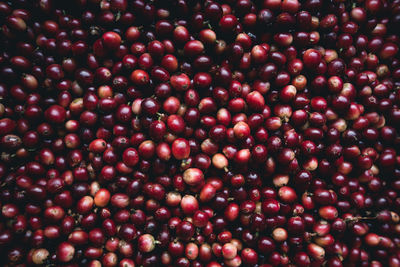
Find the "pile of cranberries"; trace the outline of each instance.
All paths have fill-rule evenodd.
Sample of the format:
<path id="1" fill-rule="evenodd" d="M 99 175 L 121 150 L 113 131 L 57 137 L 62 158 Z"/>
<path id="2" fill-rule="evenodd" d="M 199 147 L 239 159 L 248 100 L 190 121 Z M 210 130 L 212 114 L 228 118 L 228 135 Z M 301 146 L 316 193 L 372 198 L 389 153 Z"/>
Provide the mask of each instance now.
<path id="1" fill-rule="evenodd" d="M 53 0 L 0 0 L 0 261 L 2 266 L 177 267 L 299 266 L 400 267 L 400 0 L 392 0 Z"/>

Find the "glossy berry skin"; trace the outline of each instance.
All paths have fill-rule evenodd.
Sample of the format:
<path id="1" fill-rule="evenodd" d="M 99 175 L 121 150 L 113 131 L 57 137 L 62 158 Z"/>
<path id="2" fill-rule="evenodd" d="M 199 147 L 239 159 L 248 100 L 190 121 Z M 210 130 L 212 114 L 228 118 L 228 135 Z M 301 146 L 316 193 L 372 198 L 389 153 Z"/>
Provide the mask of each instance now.
<path id="1" fill-rule="evenodd" d="M 140 236 L 138 240 L 138 247 L 140 251 L 145 252 L 150 252 L 154 249 L 155 245 L 154 242 L 154 237 L 148 234 L 147 234 Z"/>
<path id="2" fill-rule="evenodd" d="M 303 61 L 306 67 L 314 67 L 318 65 L 321 60 L 321 56 L 318 51 L 317 51 L 314 49 L 309 49 L 305 51 L 303 57 Z"/>
<path id="3" fill-rule="evenodd" d="M 188 141 L 182 138 L 177 138 L 172 144 L 172 154 L 176 159 L 181 160 L 189 157 L 190 153 L 190 146 Z"/>
<path id="4" fill-rule="evenodd" d="M 121 38 L 119 34 L 114 32 L 107 32 L 102 35 L 102 41 L 104 46 L 108 49 L 112 50 L 116 50 L 119 46 L 121 43 Z"/>
<path id="5" fill-rule="evenodd" d="M 58 105 L 52 105 L 45 111 L 45 115 L 46 119 L 50 122 L 59 124 L 64 122 L 66 118 L 66 112 L 64 108 Z"/>
<path id="6" fill-rule="evenodd" d="M 122 159 L 125 164 L 129 166 L 135 166 L 139 161 L 139 156 L 137 150 L 133 148 L 126 148 L 128 149 L 124 150 L 122 157 Z"/>
<path id="7" fill-rule="evenodd" d="M 190 84 L 190 80 L 188 76 L 185 74 L 183 73 L 179 75 L 175 75 L 170 78 L 170 82 L 173 88 L 177 90 L 178 91 L 184 91 L 188 89 L 189 89 Z"/>

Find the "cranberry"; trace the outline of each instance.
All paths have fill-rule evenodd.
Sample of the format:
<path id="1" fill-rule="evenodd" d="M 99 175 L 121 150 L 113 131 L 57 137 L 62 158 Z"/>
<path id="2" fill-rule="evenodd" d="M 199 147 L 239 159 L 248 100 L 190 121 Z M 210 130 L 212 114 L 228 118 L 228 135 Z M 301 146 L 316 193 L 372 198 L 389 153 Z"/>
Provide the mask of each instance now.
<path id="1" fill-rule="evenodd" d="M 64 242 L 60 244 L 57 249 L 57 260 L 61 262 L 68 262 L 72 260 L 74 256 L 75 252 L 75 250 L 74 246 L 73 246 L 67 242 Z"/>
<path id="2" fill-rule="evenodd" d="M 59 124 L 64 122 L 66 118 L 66 112 L 64 108 L 60 106 L 56 105 L 52 105 L 45 111 L 45 115 L 46 119 L 50 122 Z"/>
<path id="3" fill-rule="evenodd" d="M 145 235 L 141 235 L 138 239 L 138 249 L 142 252 L 151 252 L 155 247 L 155 240 L 153 236 L 149 234 L 143 234 Z"/>
<path id="4" fill-rule="evenodd" d="M 103 45 L 108 49 L 112 50 L 116 50 L 119 46 L 121 42 L 121 38 L 119 34 L 115 32 L 107 32 L 103 34 L 102 39 Z"/>

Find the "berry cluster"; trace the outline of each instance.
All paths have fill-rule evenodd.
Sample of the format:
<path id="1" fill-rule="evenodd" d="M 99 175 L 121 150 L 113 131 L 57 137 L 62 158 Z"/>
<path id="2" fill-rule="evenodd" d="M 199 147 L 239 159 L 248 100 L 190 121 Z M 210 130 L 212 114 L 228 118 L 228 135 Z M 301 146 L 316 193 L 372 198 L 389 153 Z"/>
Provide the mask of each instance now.
<path id="1" fill-rule="evenodd" d="M 135 267 L 158 266 L 189 267 L 288 266 L 312 267 L 323 266 L 400 267 L 400 34 L 400 0 L 394 0 L 120 0 L 0 0 L 0 261 L 4 266 Z"/>

